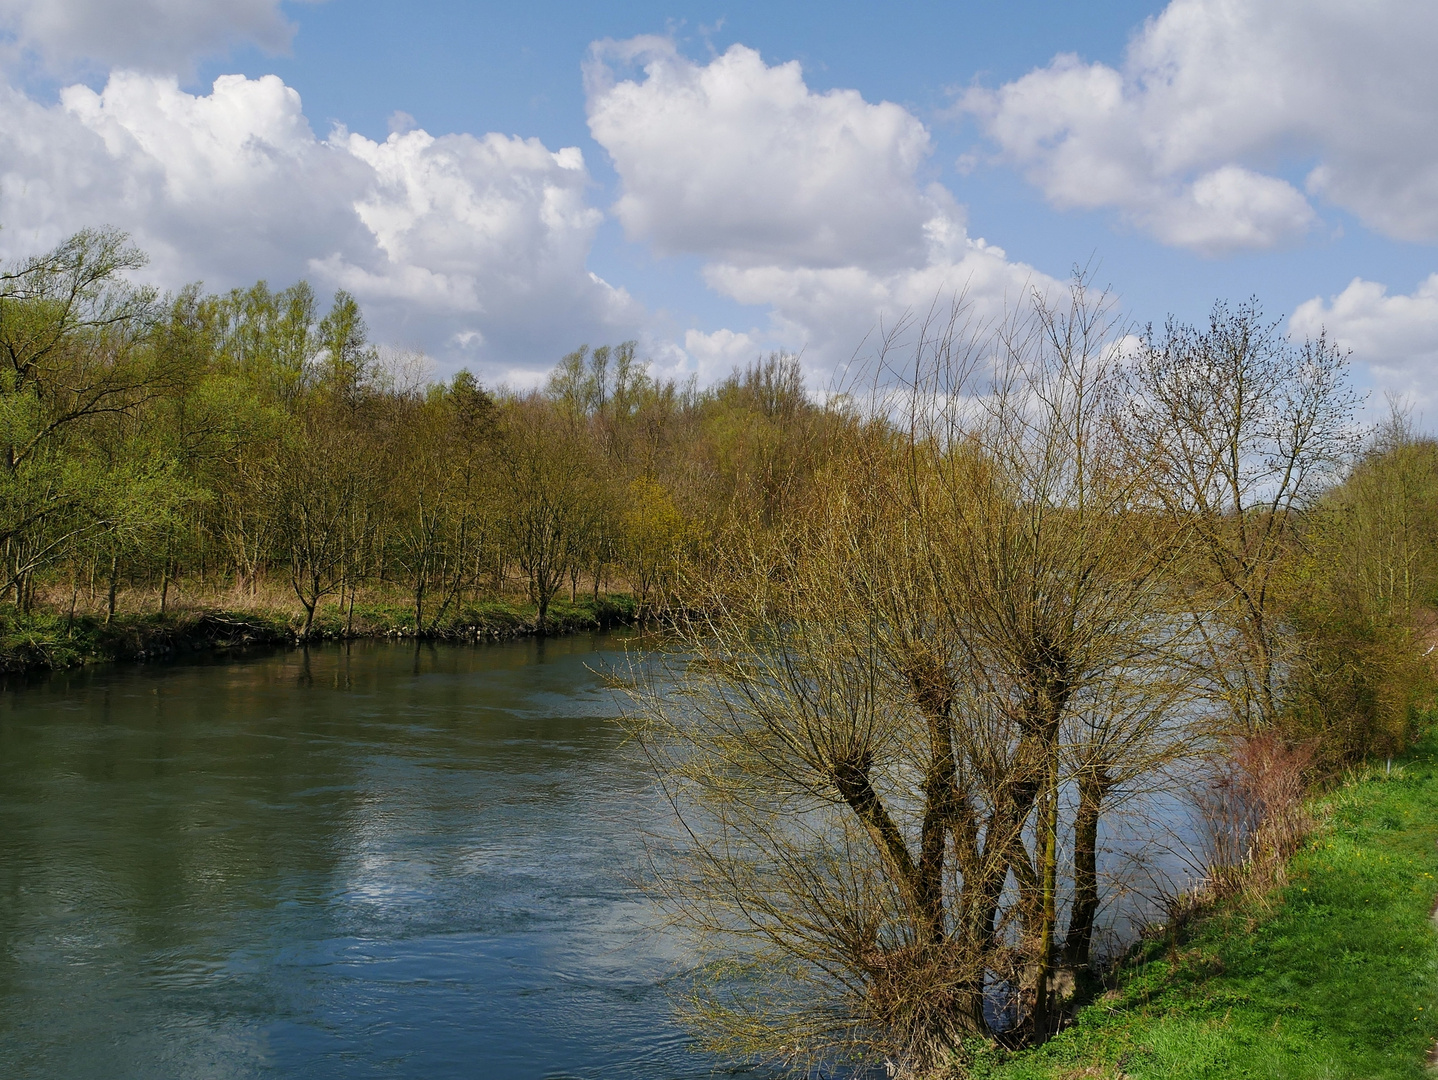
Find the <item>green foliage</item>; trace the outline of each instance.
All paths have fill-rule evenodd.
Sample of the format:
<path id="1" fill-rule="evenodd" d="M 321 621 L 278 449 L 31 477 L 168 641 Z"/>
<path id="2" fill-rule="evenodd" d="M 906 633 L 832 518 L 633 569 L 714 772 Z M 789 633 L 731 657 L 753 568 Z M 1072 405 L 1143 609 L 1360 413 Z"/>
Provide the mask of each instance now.
<path id="1" fill-rule="evenodd" d="M 716 395 L 684 394 L 652 377 L 632 342 L 579 350 L 562 361 L 546 395 L 493 391 L 463 370 L 447 383 L 426 383 L 370 343 L 359 303 L 341 290 L 323 315 L 308 283 L 274 290 L 265 282 L 214 296 L 193 285 L 164 300 L 126 280 L 145 258 L 115 231 L 94 231 L 0 271 L 0 602 L 13 601 L 20 616 L 40 618 L 48 605 L 70 617 L 100 612 L 111 622 L 134 594 L 156 598 L 162 613 L 177 582 L 185 594 L 231 592 L 252 603 L 284 586 L 299 609 L 300 633 L 357 632 L 356 623 L 385 633 L 393 620 L 366 621 L 365 606 L 407 593 L 409 632 L 442 636 L 478 604 L 512 605 L 506 595 L 521 583 L 542 629 L 608 618 L 559 610 L 561 598 L 578 605 L 581 577 L 593 608 L 614 585 L 635 585 L 649 600 L 672 591 L 685 538 L 702 535 L 714 519 L 732 512 L 733 482 L 711 483 L 704 444 L 716 418 L 743 433 L 751 408 Z M 637 516 L 628 505 L 631 490 L 643 493 Z"/>
<path id="2" fill-rule="evenodd" d="M 1289 696 L 1286 723 L 1295 738 L 1312 741 L 1332 765 L 1352 762 L 1372 753 L 1391 753 L 1407 745 L 1438 688 L 1431 653 L 1432 611 L 1438 600 L 1438 444 L 1415 438 L 1400 417 L 1394 417 L 1342 483 L 1329 491 L 1305 518 L 1302 543 L 1294 558 L 1290 620 L 1300 646 Z"/>
<path id="3" fill-rule="evenodd" d="M 25 611 L 103 586 L 107 612 L 128 589 L 154 590 L 164 606 L 171 582 L 197 580 L 255 598 L 267 584 L 283 584 L 312 619 L 331 600 L 352 611 L 363 593 L 407 595 L 413 630 L 436 633 L 461 608 L 521 588 L 546 622 L 551 603 L 627 586 L 652 613 L 694 591 L 694 571 L 740 535 L 781 533 L 802 516 L 826 470 L 856 434 L 856 416 L 810 400 L 796 357 L 773 353 L 704 392 L 655 379 L 631 342 L 580 348 L 561 359 L 542 394 L 484 388 L 469 371 L 423 386 L 370 343 L 359 302 L 341 290 L 325 312 L 306 282 L 275 290 L 265 282 L 214 296 L 193 285 L 164 300 L 126 280 L 146 260 L 119 232 L 82 231 L 52 251 L 0 270 L 0 595 Z M 1176 484 L 1153 504 L 1208 523 L 1214 560 L 1239 555 L 1238 585 L 1198 597 L 1215 610 L 1258 603 L 1263 632 L 1215 635 L 1261 657 L 1246 681 L 1265 685 L 1281 672 L 1284 731 L 1317 743 L 1327 765 L 1405 744 L 1416 714 L 1432 699 L 1432 613 L 1438 593 L 1438 452 L 1398 423 L 1385 432 L 1338 486 L 1311 502 L 1326 468 L 1308 469 L 1277 505 L 1241 510 Z M 1229 315 L 1220 306 L 1206 334 L 1175 327 L 1146 346 L 1154 380 L 1173 389 L 1180 430 L 1197 440 L 1230 385 L 1235 353 L 1215 344 L 1243 337 L 1251 360 L 1243 415 L 1266 416 L 1247 457 L 1269 463 L 1269 427 L 1311 398 L 1331 412 L 1344 404 L 1341 359 L 1322 341 L 1306 351 L 1283 345 L 1250 304 Z M 1151 435 L 1171 455 L 1173 423 L 1155 421 Z M 1234 490 L 1265 490 L 1263 483 L 1239 469 Z M 1248 521 L 1265 522 L 1260 542 L 1242 539 Z M 1316 460 L 1329 461 L 1328 424 Z"/>
<path id="4" fill-rule="evenodd" d="M 13 670 L 225 646 L 365 635 L 474 639 L 597 627 L 721 606 L 726 559 L 769 590 L 814 553 L 816 512 L 841 506 L 859 523 L 908 498 L 928 506 L 937 495 L 922 483 L 884 491 L 869 466 L 906 439 L 901 423 L 809 397 L 797 357 L 773 353 L 704 392 L 655 378 L 633 342 L 581 348 L 562 358 L 542 392 L 483 387 L 468 370 L 436 383 L 370 342 L 359 302 L 341 290 L 324 314 L 308 283 L 206 294 L 197 284 L 163 300 L 127 279 L 145 260 L 117 231 L 83 231 L 52 251 L 0 270 L 0 667 Z M 1434 698 L 1438 576 L 1438 448 L 1394 421 L 1340 478 L 1336 471 L 1350 435 L 1346 358 L 1324 340 L 1293 346 L 1252 305 L 1216 309 L 1206 332 L 1174 325 L 1145 339 L 1104 433 L 1116 498 L 1102 511 L 1074 512 L 1083 496 L 1038 480 L 983 503 L 970 483 L 934 522 L 935 537 L 971 519 L 996 550 L 944 565 L 943 611 L 957 604 L 954 581 L 998 612 L 1065 581 L 1091 580 L 1058 559 L 1032 588 L 1008 570 L 1002 517 L 1056 523 L 1059 554 L 1184 551 L 1182 568 L 1153 577 L 1154 611 L 1182 612 L 1194 643 L 1183 677 L 1206 687 L 1220 736 L 1259 736 L 1311 754 L 1329 770 L 1409 745 Z M 1415 816 L 1438 801 L 1429 745 L 1398 780 L 1346 788 L 1322 846 L 1300 855 L 1280 914 L 1233 909 L 1216 916 L 1177 954 L 1150 943 L 1131 960 L 1118 994 L 1038 1054 L 1012 1060 L 978 1047 L 975 1075 L 1065 1075 L 1092 1061 L 1115 1076 L 1404 1075 L 1414 1047 L 1432 1034 L 1408 993 L 1381 993 L 1388 982 L 1431 993 L 1433 955 L 1408 901 L 1432 899 L 1431 840 Z M 1128 777 L 1095 733 L 1044 753 L 1086 787 L 1092 829 L 1071 834 L 1092 857 L 1102 798 Z M 856 606 L 856 625 L 895 627 L 912 605 L 913 534 L 897 530 L 874 549 L 896 559 L 894 587 Z M 960 473 L 984 438 L 1034 422 L 1022 408 L 986 434 L 959 421 L 909 447 Z M 1052 952 L 1059 799 L 1047 801 L 1043 901 L 1024 916 L 1046 958 Z M 1082 453 L 1055 437 L 1036 476 L 1069 476 Z M 1045 671 L 1060 636 L 1042 632 L 1014 670 Z M 856 551 L 830 551 L 836 589 L 853 591 Z M 1033 794 L 1013 798 L 1013 835 L 1038 828 Z M 962 348 L 934 370 L 934 402 L 969 400 L 941 374 Z M 925 655 L 900 679 L 924 686 Z M 178 582 L 191 610 L 168 606 Z"/>
<path id="5" fill-rule="evenodd" d="M 0 610 L 0 672 L 66 668 L 92 662 L 157 659 L 187 652 L 285 643 L 294 639 L 294 630 L 289 613 L 211 611 L 202 613 L 126 615 L 110 620 L 84 614 L 73 618 L 45 613 L 22 614 L 12 610 Z"/>
<path id="6" fill-rule="evenodd" d="M 184 497 L 182 486 L 166 482 L 173 461 L 130 421 L 151 400 L 175 387 L 181 375 L 170 351 L 154 348 L 151 338 L 157 312 L 153 292 L 128 285 L 122 276 L 146 261 L 118 232 L 80 232 L 47 255 L 25 260 L 0 272 L 0 537 L 6 554 L 5 580 L 23 609 L 32 605 L 37 575 L 79 549 L 105 543 L 114 548 L 140 533 L 156 530 Z"/>
<path id="7" fill-rule="evenodd" d="M 571 416 L 608 416 L 630 417 L 660 390 L 637 357 L 637 342 L 627 341 L 616 347 L 600 346 L 591 351 L 586 345 L 562 358 L 548 381 L 548 394 Z"/>
<path id="8" fill-rule="evenodd" d="M 669 492 L 653 479 L 642 477 L 630 483 L 625 494 L 625 507 L 620 525 L 623 555 L 632 575 L 642 603 L 648 602 L 652 592 L 672 594 L 677 585 L 676 574 L 684 564 L 686 555 L 698 539 L 694 525 L 686 520 L 677 508 Z"/>
<path id="9" fill-rule="evenodd" d="M 357 300 L 341 289 L 335 295 L 332 308 L 320 323 L 318 329 L 318 341 L 322 350 L 319 370 L 324 387 L 346 404 L 353 405 L 377 362 L 377 354 L 368 342 L 367 330 Z"/>

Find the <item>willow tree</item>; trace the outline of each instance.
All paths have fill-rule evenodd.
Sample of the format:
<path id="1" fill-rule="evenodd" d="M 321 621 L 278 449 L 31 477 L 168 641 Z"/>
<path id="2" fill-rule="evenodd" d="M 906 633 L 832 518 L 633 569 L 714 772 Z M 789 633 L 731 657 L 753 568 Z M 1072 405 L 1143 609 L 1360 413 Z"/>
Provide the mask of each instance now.
<path id="1" fill-rule="evenodd" d="M 805 1063 L 885 1057 L 905 1072 L 919 1072 L 957 1050 L 964 1035 L 990 1032 L 995 1003 L 1006 1005 L 1008 1038 L 1042 1040 L 1053 1027 L 1062 885 L 1076 870 L 1060 866 L 1065 787 L 1077 767 L 1101 771 L 1106 783 L 1087 786 L 1079 822 L 1099 817 L 1106 792 L 1151 773 L 1183 744 L 1169 707 L 1182 691 L 1171 653 L 1183 624 L 1171 614 L 1167 584 L 1179 547 L 1161 520 L 1133 508 L 1140 483 L 1111 432 L 1118 383 L 1105 307 L 1077 284 L 1065 310 L 1036 306 L 990 335 L 965 326 L 960 308 L 945 324 L 921 326 L 907 381 L 882 396 L 907 403 L 902 424 L 887 416 L 849 424 L 850 436 L 822 467 L 810 502 L 776 529 L 755 528 L 688 584 L 703 615 L 680 626 L 688 664 L 645 683 L 634 725 L 685 828 L 660 876 L 672 902 L 716 953 L 717 981 L 697 983 L 692 1014 L 702 1036 L 721 1051 Z M 1091 935 L 1094 905 L 1077 906 L 1069 936 Z M 1087 731 L 1082 753 L 1065 741 Z"/>

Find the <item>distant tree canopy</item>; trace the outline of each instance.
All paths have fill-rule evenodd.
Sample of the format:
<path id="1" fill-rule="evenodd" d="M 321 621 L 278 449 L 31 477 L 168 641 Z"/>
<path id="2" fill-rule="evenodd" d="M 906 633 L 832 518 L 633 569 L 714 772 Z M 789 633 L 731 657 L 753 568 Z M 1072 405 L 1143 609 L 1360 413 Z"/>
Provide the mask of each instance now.
<path id="1" fill-rule="evenodd" d="M 620 584 L 654 610 L 667 603 L 696 547 L 745 517 L 752 502 L 774 508 L 818 460 L 806 448 L 836 421 L 804 395 L 796 361 L 778 354 L 706 391 L 655 380 L 632 342 L 581 348 L 561 359 L 544 390 L 527 393 L 484 387 L 466 370 L 445 382 L 419 383 L 371 342 L 358 301 L 341 290 L 324 310 L 307 282 L 276 291 L 264 282 L 218 295 L 193 285 L 168 298 L 127 283 L 146 258 L 115 231 L 91 231 L 0 273 L 0 437 L 5 453 L 0 498 L 4 593 L 24 611 L 43 593 L 75 595 L 80 581 L 99 582 L 112 610 L 120 586 L 154 586 L 164 599 L 178 580 L 254 592 L 262 582 L 284 581 L 305 614 L 305 633 L 322 603 L 352 603 L 357 589 L 407 594 L 417 631 L 433 627 L 462 599 L 503 591 L 513 579 L 537 606 L 542 624 L 553 596 Z M 776 412 L 776 386 L 790 399 Z"/>

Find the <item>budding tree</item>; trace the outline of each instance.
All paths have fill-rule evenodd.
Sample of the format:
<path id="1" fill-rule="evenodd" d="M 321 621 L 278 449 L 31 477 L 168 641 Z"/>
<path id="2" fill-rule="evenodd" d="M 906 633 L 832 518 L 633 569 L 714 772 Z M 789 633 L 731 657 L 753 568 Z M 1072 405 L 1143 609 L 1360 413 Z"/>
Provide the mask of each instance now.
<path id="1" fill-rule="evenodd" d="M 1168 580 L 1178 552 L 1165 521 L 1135 505 L 1142 484 L 1114 433 L 1114 399 L 1121 386 L 1105 307 L 1076 281 L 1068 306 L 1058 311 L 1041 302 L 991 334 L 965 329 L 959 308 L 947 322 L 920 327 L 909 378 L 885 399 L 906 402 L 901 424 L 889 414 L 854 421 L 819 473 L 807 506 L 777 529 L 756 528 L 692 582 L 703 614 L 680 626 L 688 664 L 648 683 L 634 724 L 686 829 L 662 879 L 677 909 L 718 949 L 725 980 L 695 991 L 695 1018 L 712 1045 L 736 1053 L 810 1062 L 882 1056 L 916 1073 L 957 1048 L 965 1034 L 989 1033 L 994 997 L 1003 995 L 1021 1019 L 1010 1036 L 1040 1040 L 1052 1030 L 1061 934 L 1085 960 L 1097 908 L 1093 827 L 1114 787 L 1139 782 L 1183 744 L 1169 708 L 1183 690 L 1171 653 L 1184 625 L 1172 615 Z M 1073 846 L 1058 841 L 1074 783 L 1082 792 Z M 1065 935 L 1059 927 L 1065 879 L 1081 883 Z M 1077 847 L 1083 866 L 1060 866 L 1066 847 Z"/>
<path id="2" fill-rule="evenodd" d="M 1237 731 L 1249 733 L 1274 725 L 1281 710 L 1281 685 L 1291 657 L 1292 637 L 1283 617 L 1282 568 L 1291 548 L 1299 515 L 1331 481 L 1353 438 L 1354 393 L 1346 385 L 1347 357 L 1323 336 L 1300 344 L 1288 341 L 1252 301 L 1232 310 L 1222 303 L 1215 305 L 1206 330 L 1170 322 L 1161 334 L 1150 329 L 1133 359 L 1127 436 L 1132 452 L 1150 476 L 1149 502 L 1187 532 L 1197 556 L 1191 563 L 1189 602 L 1196 632 L 1206 644 L 1200 662 L 1214 696 L 1224 704 Z"/>

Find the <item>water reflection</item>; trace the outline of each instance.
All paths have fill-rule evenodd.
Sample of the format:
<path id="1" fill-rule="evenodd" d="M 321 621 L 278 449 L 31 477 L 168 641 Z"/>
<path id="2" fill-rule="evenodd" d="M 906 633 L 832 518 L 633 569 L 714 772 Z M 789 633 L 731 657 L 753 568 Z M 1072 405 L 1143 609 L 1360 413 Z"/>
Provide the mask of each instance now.
<path id="1" fill-rule="evenodd" d="M 644 771 L 607 720 L 613 704 L 588 666 L 603 662 L 611 640 L 574 638 L 471 648 L 363 643 L 290 652 L 256 659 L 61 675 L 0 690 L 0 1074 L 9 1077 L 675 1077 L 711 1074 L 670 1022 L 662 985 L 676 959 L 629 879 L 640 858 L 637 826 L 658 816 Z"/>

